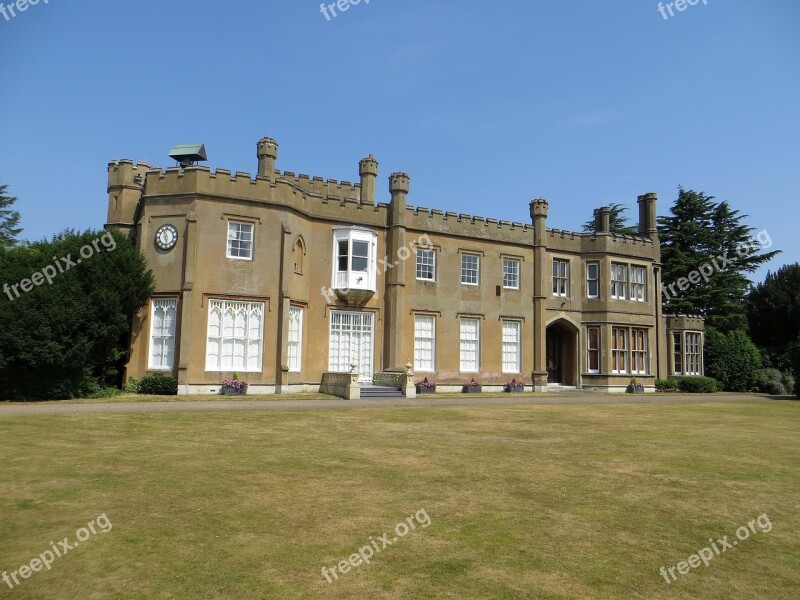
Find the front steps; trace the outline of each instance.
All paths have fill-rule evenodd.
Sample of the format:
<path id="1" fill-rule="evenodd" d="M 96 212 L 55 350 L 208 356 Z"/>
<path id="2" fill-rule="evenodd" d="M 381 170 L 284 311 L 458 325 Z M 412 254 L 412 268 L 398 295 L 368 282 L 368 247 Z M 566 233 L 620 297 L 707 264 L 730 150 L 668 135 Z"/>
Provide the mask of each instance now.
<path id="1" fill-rule="evenodd" d="M 361 384 L 360 395 L 361 399 L 386 399 L 405 398 L 403 392 L 395 387 L 366 384 Z"/>

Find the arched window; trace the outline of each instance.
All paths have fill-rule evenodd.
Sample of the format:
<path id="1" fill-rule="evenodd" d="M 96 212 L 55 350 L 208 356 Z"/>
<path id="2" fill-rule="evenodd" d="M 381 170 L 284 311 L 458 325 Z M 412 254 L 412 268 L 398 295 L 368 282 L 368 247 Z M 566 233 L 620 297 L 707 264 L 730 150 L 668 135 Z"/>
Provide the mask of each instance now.
<path id="1" fill-rule="evenodd" d="M 296 274 L 302 275 L 303 273 L 304 258 L 306 251 L 305 244 L 301 235 L 299 236 L 296 241 L 293 247 L 294 266 L 294 270 Z"/>

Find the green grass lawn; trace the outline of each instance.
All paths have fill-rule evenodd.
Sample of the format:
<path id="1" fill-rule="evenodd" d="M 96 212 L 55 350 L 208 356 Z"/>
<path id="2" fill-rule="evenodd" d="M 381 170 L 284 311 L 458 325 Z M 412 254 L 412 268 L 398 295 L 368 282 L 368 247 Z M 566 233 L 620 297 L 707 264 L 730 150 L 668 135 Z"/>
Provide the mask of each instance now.
<path id="1" fill-rule="evenodd" d="M 96 534 L 12 590 L 0 580 L 0 598 L 116 599 L 465 598 L 655 598 L 796 599 L 800 585 L 800 403 L 764 400 L 747 403 L 657 404 L 442 408 L 44 416 L 0 416 L 0 572 L 15 570 L 105 512 L 114 528 Z M 766 512 L 773 530 L 759 533 L 667 585 L 658 568 L 673 566 L 719 538 L 735 539 L 734 531 Z M 423 508 L 431 521 L 329 584 L 320 571 L 343 560 Z"/>

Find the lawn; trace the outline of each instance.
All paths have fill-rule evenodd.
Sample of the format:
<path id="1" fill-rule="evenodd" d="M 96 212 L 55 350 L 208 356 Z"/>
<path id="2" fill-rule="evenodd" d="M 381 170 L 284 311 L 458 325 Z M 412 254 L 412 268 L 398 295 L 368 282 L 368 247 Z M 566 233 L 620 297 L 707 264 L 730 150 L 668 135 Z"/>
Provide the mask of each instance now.
<path id="1" fill-rule="evenodd" d="M 0 580 L 0 598 L 128 599 L 455 598 L 609 598 L 656 598 L 795 599 L 800 588 L 800 402 L 766 400 L 734 403 L 683 404 L 666 401 L 656 404 L 277 411 L 157 413 L 125 415 L 0 416 L 0 571 L 14 572 L 35 558 L 104 513 L 113 528 L 82 537 L 85 541 L 11 589 Z M 766 513 L 772 530 L 757 529 L 744 540 L 669 584 L 660 573 L 726 535 L 733 542 L 737 528 Z M 428 516 L 404 537 L 328 583 L 322 573 L 382 536 L 421 511 Z"/>

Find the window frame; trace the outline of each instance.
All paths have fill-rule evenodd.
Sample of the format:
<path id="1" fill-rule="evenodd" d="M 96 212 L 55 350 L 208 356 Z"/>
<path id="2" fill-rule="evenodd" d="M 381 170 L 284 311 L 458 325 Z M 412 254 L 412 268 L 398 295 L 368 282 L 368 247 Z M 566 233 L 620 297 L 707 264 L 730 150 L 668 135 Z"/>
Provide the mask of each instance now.
<path id="1" fill-rule="evenodd" d="M 503 374 L 520 374 L 522 371 L 522 322 L 518 320 L 508 319 L 501 319 L 501 370 Z M 507 344 L 514 344 L 515 349 L 516 361 L 513 370 L 507 369 L 506 352 Z M 513 325 L 516 333 L 516 342 L 511 342 L 506 341 L 506 325 Z"/>
<path id="2" fill-rule="evenodd" d="M 416 266 L 415 273 L 417 281 L 436 282 L 436 251 L 431 248 L 426 248 L 416 247 Z M 424 277 L 420 275 L 422 269 L 426 269 L 430 268 L 430 277 Z M 430 256 L 430 264 L 425 264 L 424 257 Z"/>
<path id="3" fill-rule="evenodd" d="M 587 299 L 600 299 L 600 265 L 599 261 L 590 261 L 586 263 Z M 590 278 L 590 267 L 596 267 L 596 278 Z M 597 289 L 594 295 L 591 292 L 591 285 L 593 281 Z"/>
<path id="4" fill-rule="evenodd" d="M 481 366 L 481 346 L 480 342 L 481 338 L 480 323 L 480 319 L 473 317 L 463 317 L 459 319 L 459 369 L 461 373 L 479 373 Z M 465 361 L 464 356 L 465 352 L 470 352 L 469 348 L 465 348 L 465 343 L 470 344 L 474 344 L 474 352 L 475 356 L 474 363 L 474 368 L 465 367 Z M 475 335 L 474 339 L 465 338 L 464 325 L 468 323 L 474 323 L 475 331 Z"/>
<path id="5" fill-rule="evenodd" d="M 690 376 L 700 376 L 703 370 L 702 361 L 702 337 L 700 332 L 692 331 L 686 331 L 684 334 L 684 355 L 685 375 Z"/>
<path id="6" fill-rule="evenodd" d="M 630 372 L 628 333 L 628 329 L 623 327 L 612 327 L 612 342 L 611 346 L 612 368 L 611 370 L 612 374 L 629 374 Z M 624 365 L 622 370 L 618 369 L 620 356 Z M 621 348 L 619 343 L 621 339 L 622 343 Z"/>
<path id="7" fill-rule="evenodd" d="M 610 298 L 617 300 L 628 300 L 629 296 L 628 283 L 629 279 L 627 263 L 623 263 L 611 262 L 610 287 Z M 615 279 L 621 266 L 624 279 Z M 620 286 L 622 290 L 622 295 L 617 294 Z"/>
<path id="8" fill-rule="evenodd" d="M 630 374 L 645 375 L 649 374 L 649 369 L 648 358 L 649 354 L 648 349 L 648 333 L 647 329 L 641 328 L 632 328 L 630 332 L 630 352 L 631 356 L 630 369 Z M 639 368 L 640 363 L 642 368 Z"/>
<path id="9" fill-rule="evenodd" d="M 414 314 L 414 372 L 431 373 L 435 372 L 436 366 L 436 318 L 434 315 L 422 314 Z M 418 342 L 424 340 L 430 340 L 431 345 L 430 352 L 430 366 L 426 362 L 423 366 L 423 360 L 420 354 L 423 350 Z M 431 324 L 431 333 L 430 337 L 423 337 L 418 335 L 419 331 L 418 323 L 424 321 L 429 321 Z M 425 348 L 425 352 L 429 351 Z"/>
<path id="10" fill-rule="evenodd" d="M 638 302 L 647 302 L 647 279 L 648 275 L 646 266 L 631 264 L 628 269 L 630 290 L 630 300 Z M 642 281 L 634 281 L 634 272 L 638 273 L 641 272 Z M 638 291 L 641 291 L 641 297 L 639 297 Z"/>
<path id="11" fill-rule="evenodd" d="M 177 336 L 178 304 L 178 298 L 151 298 L 150 307 L 150 318 L 148 360 L 148 371 L 173 371 L 175 363 L 175 344 Z M 169 340 L 171 345 L 164 346 L 167 350 L 167 357 L 171 350 L 172 360 L 170 366 L 159 365 L 155 365 L 154 360 L 154 345 L 156 318 L 156 310 L 161 304 L 168 305 L 174 309 L 173 332 L 165 335 L 163 332 L 163 320 L 162 323 L 162 332 L 157 336 L 162 340 Z M 165 358 L 163 348 L 161 359 Z"/>
<path id="12" fill-rule="evenodd" d="M 368 229 L 356 227 L 339 227 L 333 229 L 332 284 L 332 289 L 365 290 L 377 291 L 377 233 Z M 367 243 L 367 257 L 354 255 L 354 243 Z M 354 263 L 357 258 L 367 258 L 367 270 L 354 270 Z M 346 255 L 341 254 L 343 243 L 346 247 Z M 364 274 L 361 278 L 366 280 L 359 283 L 357 278 L 360 274 Z M 342 264 L 346 265 L 346 269 L 341 269 Z"/>
<path id="13" fill-rule="evenodd" d="M 461 253 L 461 284 L 471 286 L 480 286 L 480 256 L 472 253 Z M 465 259 L 474 259 L 475 263 L 474 268 L 470 268 L 465 265 Z M 474 272 L 474 281 L 465 281 L 465 273 L 471 273 Z"/>
<path id="14" fill-rule="evenodd" d="M 263 372 L 264 346 L 264 335 L 266 324 L 265 302 L 254 302 L 224 299 L 208 298 L 208 305 L 206 333 L 205 372 L 217 373 L 222 372 L 232 372 L 258 373 Z M 246 307 L 247 313 L 246 338 L 239 338 L 225 335 L 225 316 L 227 309 L 238 308 Z M 225 356 L 224 349 L 226 339 L 234 339 L 234 348 L 237 339 L 244 339 L 245 354 L 244 358 L 245 366 L 238 366 L 234 364 L 236 354 L 231 354 L 231 362 L 230 369 L 224 362 Z M 212 338 L 211 334 L 212 314 L 216 306 L 220 306 L 219 335 L 214 336 L 214 340 L 219 340 L 218 346 L 217 365 L 210 365 L 211 356 L 210 349 Z M 256 310 L 260 310 L 259 338 L 251 338 L 250 318 Z M 258 341 L 257 365 L 252 369 L 248 364 L 250 356 L 249 351 L 254 341 Z M 236 326 L 234 321 L 234 333 Z"/>
<path id="15" fill-rule="evenodd" d="M 672 332 L 672 358 L 673 362 L 672 367 L 672 371 L 673 375 L 682 376 L 684 373 L 684 362 L 683 349 L 684 347 L 683 332 Z"/>
<path id="16" fill-rule="evenodd" d="M 599 326 L 591 326 L 587 328 L 587 372 L 591 374 L 597 374 L 601 373 L 601 330 Z M 596 332 L 596 347 L 592 347 L 592 332 Z M 596 361 L 596 368 L 592 368 L 592 359 L 593 355 Z"/>
<path id="17" fill-rule="evenodd" d="M 289 321 L 287 345 L 287 364 L 289 372 L 302 372 L 302 353 L 304 310 L 301 306 L 289 306 Z M 293 320 L 293 315 L 299 315 L 299 319 Z M 298 324 L 296 329 L 292 326 L 295 322 Z"/>
<path id="18" fill-rule="evenodd" d="M 519 290 L 521 286 L 521 263 L 520 259 L 503 257 L 502 259 L 503 273 L 503 280 L 502 285 L 503 289 Z M 508 279 L 511 275 L 515 276 L 516 285 L 510 285 L 507 283 Z M 514 274 L 506 267 L 512 265 L 516 265 L 516 271 Z"/>
<path id="19" fill-rule="evenodd" d="M 570 298 L 570 274 L 571 268 L 569 259 L 557 258 L 552 258 L 552 270 L 553 296 L 566 298 Z"/>
<path id="20" fill-rule="evenodd" d="M 255 224 L 251 222 L 233 219 L 228 219 L 227 224 L 226 253 L 226 258 L 232 260 L 241 260 L 254 261 L 255 239 Z M 232 226 L 249 227 L 250 231 L 249 248 L 249 256 L 236 256 L 232 255 L 232 248 L 233 242 L 241 242 L 242 240 L 232 237 Z M 237 233 L 241 234 L 241 228 Z"/>

